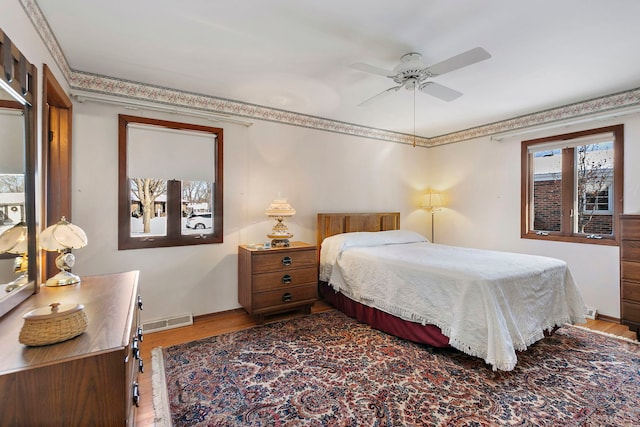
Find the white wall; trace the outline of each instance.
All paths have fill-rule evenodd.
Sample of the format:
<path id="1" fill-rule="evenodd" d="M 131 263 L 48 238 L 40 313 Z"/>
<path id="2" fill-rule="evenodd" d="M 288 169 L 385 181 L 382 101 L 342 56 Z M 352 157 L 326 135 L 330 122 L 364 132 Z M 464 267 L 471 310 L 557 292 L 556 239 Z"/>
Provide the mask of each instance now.
<path id="1" fill-rule="evenodd" d="M 619 247 L 520 239 L 520 140 L 535 138 L 621 123 L 625 124 L 624 212 L 640 212 L 640 170 L 637 166 L 640 156 L 640 115 L 636 115 L 569 126 L 496 141 L 487 137 L 430 149 L 428 161 L 429 181 L 437 189 L 445 192 L 447 208 L 436 214 L 435 222 L 437 243 L 535 254 L 554 257 L 565 260 L 569 266 L 588 306 L 595 307 L 602 314 L 618 318 L 620 314 L 619 305 Z"/>
<path id="2" fill-rule="evenodd" d="M 92 102 L 74 103 L 73 134 L 73 222 L 82 227 L 89 237 L 89 246 L 76 251 L 76 273 L 87 275 L 137 269 L 141 271 L 140 283 L 145 305 L 143 321 L 187 313 L 198 315 L 240 307 L 237 300 L 237 245 L 251 242 L 264 242 L 274 223 L 262 213 L 270 202 L 280 194 L 288 199 L 298 213 L 287 223 L 295 239 L 315 243 L 316 235 L 316 213 L 321 212 L 362 211 L 401 211 L 401 227 L 428 234 L 428 214 L 417 207 L 427 184 L 427 149 L 267 122 L 255 121 L 251 127 L 233 124 L 212 123 L 203 119 L 152 112 L 126 110 L 120 107 Z M 224 127 L 224 244 L 117 251 L 117 117 L 119 113 Z"/>

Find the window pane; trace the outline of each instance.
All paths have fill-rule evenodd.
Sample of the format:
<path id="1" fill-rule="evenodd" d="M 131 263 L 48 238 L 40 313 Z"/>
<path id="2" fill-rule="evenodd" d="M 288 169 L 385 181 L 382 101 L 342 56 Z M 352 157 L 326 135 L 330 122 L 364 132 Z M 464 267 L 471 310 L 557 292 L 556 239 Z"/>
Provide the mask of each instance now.
<path id="1" fill-rule="evenodd" d="M 182 223 L 181 232 L 183 235 L 196 234 L 210 234 L 214 232 L 212 215 L 213 209 L 213 183 L 204 181 L 182 181 Z"/>
<path id="2" fill-rule="evenodd" d="M 25 220 L 25 197 L 24 174 L 4 174 L 0 173 L 0 234 L 5 230 L 20 222 Z"/>
<path id="3" fill-rule="evenodd" d="M 576 211 L 579 213 L 574 224 L 574 232 L 581 234 L 600 234 L 608 235 L 612 234 L 612 224 L 613 216 L 611 210 L 610 190 L 613 180 L 613 141 L 578 146 L 575 148 L 576 180 L 577 190 Z"/>
<path id="4" fill-rule="evenodd" d="M 540 151 L 533 153 L 533 173 L 534 179 L 532 193 L 533 211 L 531 228 L 536 231 L 561 232 L 562 198 L 562 153 L 560 149 Z"/>
<path id="5" fill-rule="evenodd" d="M 140 178 L 130 178 L 131 198 L 131 237 L 167 236 L 167 218 L 166 214 L 167 196 L 167 181 L 162 179 Z"/>

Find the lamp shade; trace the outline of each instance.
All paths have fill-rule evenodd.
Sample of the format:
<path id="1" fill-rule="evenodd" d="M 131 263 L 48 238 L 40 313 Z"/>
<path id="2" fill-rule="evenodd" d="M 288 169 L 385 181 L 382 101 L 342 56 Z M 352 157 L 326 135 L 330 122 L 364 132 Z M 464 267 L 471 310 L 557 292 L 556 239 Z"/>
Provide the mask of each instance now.
<path id="1" fill-rule="evenodd" d="M 289 217 L 295 215 L 296 211 L 287 201 L 286 199 L 277 199 L 272 202 L 265 211 L 265 215 L 272 217 Z"/>
<path id="2" fill-rule="evenodd" d="M 427 209 L 431 210 L 435 210 L 443 207 L 442 197 L 440 193 L 428 192 L 430 193 L 425 194 L 422 202 L 421 207 Z"/>
<path id="3" fill-rule="evenodd" d="M 60 251 L 68 249 L 78 249 L 87 245 L 88 241 L 86 234 L 81 228 L 70 223 L 63 216 L 62 219 L 57 223 L 50 226 L 43 231 L 40 236 L 40 245 L 42 249 L 49 251 Z"/>
<path id="4" fill-rule="evenodd" d="M 27 236 L 27 226 L 25 222 L 21 222 L 4 231 L 0 236 L 0 253 L 25 254 L 27 250 L 28 241 Z"/>

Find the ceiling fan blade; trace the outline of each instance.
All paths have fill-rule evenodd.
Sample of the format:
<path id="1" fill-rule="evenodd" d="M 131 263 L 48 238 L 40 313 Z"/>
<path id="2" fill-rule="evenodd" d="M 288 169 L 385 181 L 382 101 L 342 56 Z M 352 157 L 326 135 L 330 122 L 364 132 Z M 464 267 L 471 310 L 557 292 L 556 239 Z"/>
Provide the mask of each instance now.
<path id="1" fill-rule="evenodd" d="M 491 56 L 487 51 L 480 47 L 475 48 L 467 51 L 435 64 L 426 68 L 431 76 L 436 76 L 444 74 L 467 66 L 490 58 Z"/>
<path id="2" fill-rule="evenodd" d="M 392 87 L 376 95 L 375 95 L 357 105 L 360 106 L 365 106 L 370 104 L 377 100 L 384 98 L 390 94 L 399 90 L 404 86 L 400 85 L 398 86 Z"/>
<path id="3" fill-rule="evenodd" d="M 444 101 L 450 102 L 458 98 L 464 94 L 455 90 L 434 82 L 428 82 L 420 86 L 420 91 L 440 99 Z"/>
<path id="4" fill-rule="evenodd" d="M 350 67 L 358 70 L 387 77 L 393 77 L 397 74 L 393 71 L 387 70 L 374 66 L 364 63 L 354 63 Z"/>

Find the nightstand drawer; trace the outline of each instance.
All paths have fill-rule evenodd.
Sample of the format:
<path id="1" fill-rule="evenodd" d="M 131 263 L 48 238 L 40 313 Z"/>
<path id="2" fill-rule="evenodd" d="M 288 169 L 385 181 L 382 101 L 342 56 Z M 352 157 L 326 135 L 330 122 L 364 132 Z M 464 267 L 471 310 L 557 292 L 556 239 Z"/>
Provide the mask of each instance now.
<path id="1" fill-rule="evenodd" d="M 627 280 L 638 281 L 640 282 L 640 262 L 621 261 L 621 279 Z"/>
<path id="2" fill-rule="evenodd" d="M 272 271 L 285 271 L 290 269 L 294 269 L 315 266 L 317 262 L 315 247 L 310 250 L 289 250 L 285 251 L 279 250 L 275 250 L 272 252 L 267 252 L 255 254 L 252 258 L 252 270 L 253 274 Z"/>
<path id="3" fill-rule="evenodd" d="M 640 261 L 640 241 L 627 240 L 623 240 L 622 244 L 620 247 L 621 259 L 631 261 Z"/>
<path id="4" fill-rule="evenodd" d="M 640 283 L 636 283 L 624 281 L 623 282 L 621 298 L 625 300 L 632 301 L 640 303 Z"/>
<path id="5" fill-rule="evenodd" d="M 640 303 L 635 303 L 624 301 L 622 303 L 622 314 L 623 320 L 632 322 L 636 323 L 640 323 Z"/>
<path id="6" fill-rule="evenodd" d="M 620 223 L 621 229 L 621 235 L 623 239 L 636 240 L 640 240 L 640 221 L 637 220 L 638 216 L 636 215 L 630 215 L 626 217 L 622 215 Z"/>
<path id="7" fill-rule="evenodd" d="M 317 284 L 317 269 L 315 266 L 307 268 L 292 270 L 258 274 L 253 275 L 253 291 L 256 292 L 271 290 L 283 287 L 292 287 L 310 283 Z"/>
<path id="8" fill-rule="evenodd" d="M 312 302 L 317 299 L 317 283 L 313 283 L 308 285 L 264 292 L 256 293 L 254 295 L 254 311 L 267 308 L 269 310 L 289 305 L 293 306 L 306 303 Z"/>

